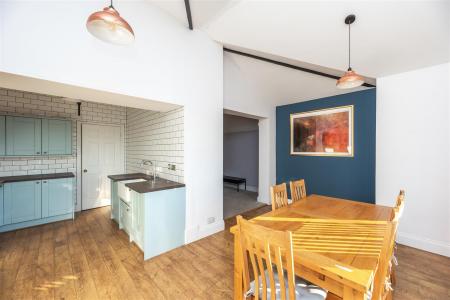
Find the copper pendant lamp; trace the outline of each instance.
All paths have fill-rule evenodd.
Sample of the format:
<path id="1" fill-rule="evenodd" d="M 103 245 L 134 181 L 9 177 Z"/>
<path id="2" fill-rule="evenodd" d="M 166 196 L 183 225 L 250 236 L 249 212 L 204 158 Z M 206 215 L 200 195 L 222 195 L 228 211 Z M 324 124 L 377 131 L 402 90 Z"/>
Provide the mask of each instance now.
<path id="1" fill-rule="evenodd" d="M 348 69 L 342 77 L 338 80 L 336 84 L 337 88 L 342 89 L 347 89 L 354 88 L 360 86 L 364 83 L 364 81 L 363 77 L 358 74 L 354 71 L 352 69 L 350 65 L 350 55 L 351 53 L 350 48 L 351 44 L 350 43 L 351 41 L 350 36 L 351 38 L 350 31 L 350 25 L 354 22 L 356 18 L 355 15 L 350 15 L 345 18 L 345 22 L 348 26 L 348 32 L 349 36 L 348 41 L 348 59 L 349 65 Z"/>
<path id="2" fill-rule="evenodd" d="M 111 6 L 105 7 L 102 11 L 98 11 L 90 15 L 87 21 L 86 26 L 88 31 L 94 36 L 102 41 L 114 44 L 120 45 L 124 45 L 131 44 L 134 40 L 134 33 L 131 27 L 120 15 L 117 10 L 114 9 L 113 4 L 111 0 L 110 5 Z"/>

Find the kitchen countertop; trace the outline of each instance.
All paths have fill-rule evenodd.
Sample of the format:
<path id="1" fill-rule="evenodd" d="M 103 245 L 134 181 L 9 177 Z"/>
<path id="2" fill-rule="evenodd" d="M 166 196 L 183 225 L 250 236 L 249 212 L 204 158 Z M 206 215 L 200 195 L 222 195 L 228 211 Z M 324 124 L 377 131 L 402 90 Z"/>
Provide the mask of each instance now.
<path id="1" fill-rule="evenodd" d="M 129 173 L 127 174 L 109 175 L 108 174 L 108 178 L 114 181 L 123 181 L 137 179 L 144 179 L 151 180 L 152 178 L 152 176 L 147 175 L 143 173 Z"/>
<path id="2" fill-rule="evenodd" d="M 70 172 L 65 172 L 67 173 L 60 173 L 44 174 L 28 175 L 10 176 L 0 177 L 0 184 L 8 183 L 25 181 L 44 180 L 58 179 L 65 178 L 72 178 L 76 176 L 74 174 Z"/>
<path id="3" fill-rule="evenodd" d="M 154 177 L 141 173 L 129 173 L 131 174 L 126 174 L 110 175 L 107 177 L 114 181 L 123 181 L 137 179 L 145 179 L 148 181 L 134 182 L 125 184 L 125 186 L 139 193 L 147 193 L 177 188 L 184 187 L 185 184 L 172 181 L 161 178 L 157 178 L 153 183 L 152 178 Z"/>

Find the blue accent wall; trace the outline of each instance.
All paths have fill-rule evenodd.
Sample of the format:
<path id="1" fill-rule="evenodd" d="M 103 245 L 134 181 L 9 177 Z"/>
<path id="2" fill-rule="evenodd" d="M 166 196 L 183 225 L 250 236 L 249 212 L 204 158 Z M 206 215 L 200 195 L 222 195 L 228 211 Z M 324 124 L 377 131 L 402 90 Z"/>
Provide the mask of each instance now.
<path id="1" fill-rule="evenodd" d="M 375 158 L 376 136 L 376 89 L 361 91 L 282 106 L 276 107 L 276 177 L 277 183 L 287 182 L 297 179 L 305 178 L 307 194 L 318 194 L 366 202 L 375 203 Z M 346 105 L 354 105 L 354 157 L 327 157 L 290 155 L 290 114 Z"/>

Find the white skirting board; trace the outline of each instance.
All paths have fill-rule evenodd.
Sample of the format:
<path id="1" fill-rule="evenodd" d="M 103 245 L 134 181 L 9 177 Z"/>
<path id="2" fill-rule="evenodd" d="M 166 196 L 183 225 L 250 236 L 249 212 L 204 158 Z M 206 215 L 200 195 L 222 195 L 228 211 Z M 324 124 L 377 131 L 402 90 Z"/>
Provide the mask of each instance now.
<path id="1" fill-rule="evenodd" d="M 185 234 L 185 243 L 187 244 L 203 238 L 213 234 L 224 230 L 224 221 L 220 220 L 202 227 L 196 226 L 198 227 L 186 229 Z"/>
<path id="2" fill-rule="evenodd" d="M 399 232 L 397 239 L 398 243 L 404 245 L 419 249 L 430 252 L 445 256 L 450 257 L 450 245 L 444 242 L 416 236 L 405 233 Z"/>

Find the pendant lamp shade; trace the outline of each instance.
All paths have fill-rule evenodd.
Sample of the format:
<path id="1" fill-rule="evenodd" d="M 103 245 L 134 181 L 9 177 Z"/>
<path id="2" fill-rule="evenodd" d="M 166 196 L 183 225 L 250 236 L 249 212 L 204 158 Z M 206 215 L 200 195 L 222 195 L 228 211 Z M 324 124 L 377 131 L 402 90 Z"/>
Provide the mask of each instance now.
<path id="1" fill-rule="evenodd" d="M 358 74 L 351 69 L 349 69 L 337 82 L 336 86 L 340 89 L 347 89 L 354 88 L 360 86 L 364 83 L 364 81 L 363 77 Z"/>
<path id="2" fill-rule="evenodd" d="M 364 78 L 358 74 L 354 71 L 352 69 L 350 65 L 351 51 L 351 38 L 350 25 L 354 22 L 356 18 L 355 15 L 351 15 L 347 16 L 344 22 L 348 25 L 348 65 L 349 65 L 348 69 L 342 77 L 338 80 L 336 84 L 337 88 L 342 89 L 349 89 L 354 88 L 360 86 L 365 83 L 364 82 Z"/>
<path id="3" fill-rule="evenodd" d="M 92 35 L 101 40 L 110 43 L 120 45 L 124 45 L 131 44 L 134 40 L 134 33 L 131 27 L 120 15 L 112 6 L 104 7 L 103 11 L 98 11 L 90 15 L 87 21 L 86 25 L 87 29 Z"/>

